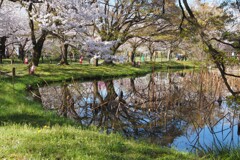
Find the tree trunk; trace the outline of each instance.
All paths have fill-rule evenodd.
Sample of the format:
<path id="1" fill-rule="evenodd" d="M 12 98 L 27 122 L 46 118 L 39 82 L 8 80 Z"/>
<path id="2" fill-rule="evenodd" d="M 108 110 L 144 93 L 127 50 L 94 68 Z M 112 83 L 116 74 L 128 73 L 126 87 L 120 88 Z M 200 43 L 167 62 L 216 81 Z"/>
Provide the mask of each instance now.
<path id="1" fill-rule="evenodd" d="M 148 86 L 148 93 L 150 104 L 149 102 L 149 107 L 153 109 L 156 108 L 156 103 L 155 88 L 154 74 L 155 73 L 151 74 L 150 79 Z"/>
<path id="2" fill-rule="evenodd" d="M 152 63 L 154 52 L 150 52 L 150 60 Z"/>
<path id="3" fill-rule="evenodd" d="M 126 41 L 122 40 L 120 41 L 116 43 L 114 43 L 116 44 L 112 46 L 111 49 L 113 55 L 115 55 L 118 49 L 118 48 Z"/>
<path id="4" fill-rule="evenodd" d="M 34 66 L 38 66 L 39 62 L 39 61 L 41 54 L 42 49 L 38 48 L 39 47 L 34 47 L 33 49 L 32 58 L 32 62 Z"/>
<path id="5" fill-rule="evenodd" d="M 113 100 L 118 96 L 116 92 L 115 93 L 114 85 L 112 80 L 109 80 L 105 82 L 107 91 L 107 96 L 105 97 L 105 101 L 108 101 Z"/>
<path id="6" fill-rule="evenodd" d="M 28 41 L 29 41 L 27 37 L 22 45 L 20 42 L 19 49 L 19 57 L 17 58 L 20 58 L 24 63 L 25 52 L 24 54 L 24 49 Z"/>
<path id="7" fill-rule="evenodd" d="M 120 44 L 111 48 L 112 54 L 115 55 L 117 51 L 118 47 L 119 49 Z"/>
<path id="8" fill-rule="evenodd" d="M 104 101 L 104 99 L 99 92 L 98 85 L 98 81 L 94 81 L 93 84 L 93 93 L 95 97 L 99 99 L 100 103 L 103 103 Z"/>
<path id="9" fill-rule="evenodd" d="M 122 40 L 120 41 L 116 43 L 114 44 L 116 45 L 114 45 L 109 49 L 113 52 L 110 54 L 115 55 L 116 54 L 119 47 L 125 42 L 126 42 L 126 40 Z M 105 64 L 114 64 L 112 60 L 113 59 L 109 60 L 109 59 L 103 62 Z M 104 41 L 104 40 L 107 41 L 112 39 L 101 39 Z"/>
<path id="10" fill-rule="evenodd" d="M 62 55 L 61 62 L 59 63 L 69 65 L 67 58 L 68 53 L 68 49 L 69 45 L 68 44 L 64 44 L 63 47 L 63 54 Z"/>
<path id="11" fill-rule="evenodd" d="M 172 57 L 172 50 L 170 48 L 167 55 L 167 60 L 170 61 Z"/>
<path id="12" fill-rule="evenodd" d="M 131 52 L 127 52 L 127 62 L 130 62 L 130 58 L 132 53 Z"/>
<path id="13" fill-rule="evenodd" d="M 96 66 L 100 65 L 98 63 L 98 58 L 97 58 L 95 59 L 94 60 L 94 65 Z"/>
<path id="14" fill-rule="evenodd" d="M 33 55 L 32 62 L 34 66 L 38 66 L 40 58 L 41 58 L 42 50 L 44 43 L 48 33 L 46 32 L 48 31 L 42 31 L 42 35 L 41 36 L 36 43 L 33 48 Z"/>
<path id="15" fill-rule="evenodd" d="M 29 24 L 31 31 L 31 37 L 33 48 L 33 52 L 32 57 L 33 55 L 32 62 L 34 66 L 38 66 L 40 58 L 41 58 L 41 56 L 43 45 L 48 34 L 48 31 L 44 30 L 41 31 L 41 34 L 39 39 L 37 41 L 36 38 L 34 24 L 33 18 L 31 13 L 33 9 L 33 3 L 30 3 L 29 7 L 28 8 Z"/>
<path id="16" fill-rule="evenodd" d="M 20 43 L 19 50 L 19 57 L 23 62 L 24 60 L 24 55 L 25 57 L 24 53 L 24 49 L 22 45 Z"/>
<path id="17" fill-rule="evenodd" d="M 131 62 L 134 62 L 136 50 L 136 48 L 133 48 L 133 50 L 131 54 Z"/>
<path id="18" fill-rule="evenodd" d="M 5 43 L 7 38 L 5 35 L 4 37 L 0 37 L 0 63 L 2 63 L 2 58 L 5 57 Z"/>
<path id="19" fill-rule="evenodd" d="M 68 115 L 72 118 L 77 119 L 75 120 L 79 120 L 80 117 L 78 115 L 75 110 L 74 105 L 74 100 L 71 95 L 69 88 L 68 90 L 68 86 L 67 84 L 63 84 L 62 91 L 62 104 L 59 109 L 60 115 L 65 116 L 63 117 L 68 117 Z"/>
<path id="20" fill-rule="evenodd" d="M 62 90 L 62 97 L 61 101 L 62 99 L 62 104 L 59 109 L 60 113 L 60 115 L 65 116 L 63 117 L 67 117 L 68 109 L 67 111 L 68 105 L 67 99 L 68 95 L 67 90 L 68 92 L 67 86 L 68 85 L 64 84 Z"/>
<path id="21" fill-rule="evenodd" d="M 115 55 L 117 51 L 117 50 L 122 44 L 123 43 L 118 43 L 116 44 L 112 47 L 109 49 L 112 51 L 112 55 Z M 114 64 L 112 59 L 108 59 L 104 60 L 103 64 L 107 64 L 106 65 L 110 64 Z M 94 62 L 95 66 L 98 66 L 98 60 L 97 60 L 95 61 Z"/>
<path id="22" fill-rule="evenodd" d="M 135 78 L 130 78 L 130 83 L 132 88 L 132 92 L 135 93 L 137 92 L 135 85 Z"/>

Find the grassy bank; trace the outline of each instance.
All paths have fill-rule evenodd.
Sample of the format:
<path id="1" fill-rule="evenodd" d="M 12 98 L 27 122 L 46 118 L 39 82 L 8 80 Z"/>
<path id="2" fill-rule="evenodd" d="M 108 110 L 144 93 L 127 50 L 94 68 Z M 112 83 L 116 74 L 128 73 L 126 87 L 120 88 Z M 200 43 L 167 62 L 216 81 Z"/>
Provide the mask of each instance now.
<path id="1" fill-rule="evenodd" d="M 104 134 L 100 134 L 97 130 L 82 130 L 81 128 L 69 126 L 64 125 L 64 126 L 55 125 L 50 127 L 49 126 L 45 126 L 41 128 L 38 128 L 27 125 L 9 125 L 0 127 L 0 132 L 3 133 L 0 138 L 1 142 L 1 154 L 0 158 L 2 159 L 6 158 L 19 159 L 84 159 L 88 160 L 93 159 L 93 160 L 100 159 L 195 159 L 195 157 L 191 155 L 177 152 L 173 150 L 165 148 L 161 148 L 156 146 L 147 144 L 140 142 L 139 143 L 132 140 L 124 140 L 121 136 L 114 134 L 108 135 Z"/>
<path id="2" fill-rule="evenodd" d="M 84 128 L 78 124 L 71 120 L 60 117 L 55 113 L 43 109 L 39 101 L 34 101 L 26 92 L 26 86 L 66 80 L 72 79 L 81 79 L 83 80 L 97 78 L 104 78 L 124 76 L 135 76 L 147 73 L 154 69 L 183 68 L 187 68 L 194 65 L 193 63 L 182 63 L 172 62 L 170 63 L 155 64 L 151 63 L 143 64 L 139 68 L 131 67 L 130 64 L 126 65 L 104 66 L 94 67 L 94 66 L 74 64 L 70 66 L 59 66 L 51 64 L 41 64 L 36 70 L 36 76 L 28 75 L 27 66 L 22 64 L 4 65 L 0 65 L 0 70 L 3 75 L 0 76 L 0 86 L 1 90 L 0 95 L 0 143 L 0 159 L 197 159 L 197 157 L 190 154 L 182 153 L 166 148 L 162 148 L 142 142 L 138 142 L 133 140 L 127 140 L 116 134 L 107 135 L 103 133 L 99 133 L 95 128 Z M 12 67 L 16 67 L 16 77 L 12 80 L 11 73 Z"/>
<path id="3" fill-rule="evenodd" d="M 34 84 L 41 82 L 44 80 L 48 82 L 53 82 L 72 79 L 88 80 L 89 79 L 97 79 L 117 77 L 128 76 L 137 76 L 144 75 L 150 72 L 159 70 L 178 69 L 187 69 L 191 68 L 200 67 L 200 63 L 184 61 L 170 61 L 172 62 L 153 63 L 147 62 L 149 63 L 143 63 L 138 67 L 132 67 L 130 63 L 128 64 L 122 64 L 106 66 L 105 65 L 96 67 L 91 65 L 83 64 L 85 65 L 76 64 L 72 64 L 68 66 L 61 66 L 54 64 L 41 64 L 37 67 L 35 76 L 29 78 L 27 65 L 22 64 L 4 65 L 0 65 L 0 70 L 8 75 L 11 75 L 12 67 L 16 68 L 16 73 L 18 81 L 20 81 L 25 84 L 30 82 Z"/>

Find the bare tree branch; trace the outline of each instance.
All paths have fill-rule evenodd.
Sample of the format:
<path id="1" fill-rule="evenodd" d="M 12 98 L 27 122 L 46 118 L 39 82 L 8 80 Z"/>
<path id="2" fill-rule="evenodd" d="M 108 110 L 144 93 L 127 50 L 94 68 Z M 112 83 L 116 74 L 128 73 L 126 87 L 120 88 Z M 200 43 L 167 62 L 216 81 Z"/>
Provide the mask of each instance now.
<path id="1" fill-rule="evenodd" d="M 184 5 L 187 11 L 191 18 L 196 19 L 193 13 L 188 4 L 187 0 L 183 0 Z"/>
<path id="2" fill-rule="evenodd" d="M 0 3 L 0 9 L 3 3 L 3 0 L 1 0 Z"/>
<path id="3" fill-rule="evenodd" d="M 179 5 L 182 12 L 182 16 L 180 25 L 179 26 L 180 32 L 181 32 L 183 28 L 182 27 L 184 20 L 184 19 L 188 19 L 187 18 L 184 11 L 183 7 L 181 3 L 181 0 L 177 1 L 179 2 Z"/>
<path id="4" fill-rule="evenodd" d="M 228 43 L 216 38 L 213 38 L 210 40 L 214 40 L 223 44 L 228 45 L 236 49 L 240 49 L 240 46 L 236 46 L 230 43 Z"/>

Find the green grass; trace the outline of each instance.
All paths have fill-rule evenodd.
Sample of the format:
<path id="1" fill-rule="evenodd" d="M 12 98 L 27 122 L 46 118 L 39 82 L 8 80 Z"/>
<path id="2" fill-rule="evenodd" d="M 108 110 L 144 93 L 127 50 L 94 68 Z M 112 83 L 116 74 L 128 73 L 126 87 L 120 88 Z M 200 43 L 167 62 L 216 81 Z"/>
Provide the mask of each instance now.
<path id="1" fill-rule="evenodd" d="M 98 131 L 93 129 L 84 130 L 80 128 L 69 126 L 63 126 L 55 125 L 50 127 L 46 126 L 40 128 L 27 125 L 7 125 L 0 128 L 1 135 L 0 138 L 1 143 L 0 150 L 1 152 L 0 159 L 85 159 L 87 160 L 94 159 L 143 159 L 195 159 L 195 156 L 188 154 L 180 153 L 168 148 L 162 148 L 152 145 L 146 144 L 142 142 L 137 142 L 133 140 L 127 140 L 120 136 L 121 135 L 113 134 L 107 135 L 98 133 Z"/>
<path id="2" fill-rule="evenodd" d="M 201 151 L 199 151 L 199 155 L 205 156 L 204 157 L 205 159 L 209 159 L 220 160 L 224 159 L 225 160 L 240 160 L 240 148 L 238 147 L 234 149 L 228 146 L 224 146 L 220 147 L 218 145 L 218 147 L 213 145 L 211 148 L 208 148 Z"/>
<path id="3" fill-rule="evenodd" d="M 142 64 L 140 68 L 133 67 L 129 64 L 109 66 L 101 66 L 97 67 L 86 65 L 73 64 L 69 66 L 59 66 L 52 64 L 41 64 L 36 70 L 36 75 L 28 75 L 27 66 L 22 64 L 8 64 L 0 65 L 0 71 L 5 73 L 0 76 L 0 139 L 0 159 L 199 159 L 195 156 L 190 154 L 178 152 L 168 148 L 162 148 L 143 142 L 139 142 L 132 140 L 127 140 L 116 134 L 107 135 L 103 133 L 99 133 L 97 129 L 93 127 L 89 128 L 85 128 L 73 121 L 59 116 L 54 112 L 43 109 L 40 102 L 32 99 L 26 91 L 26 86 L 39 84 L 59 82 L 65 80 L 78 79 L 82 80 L 107 78 L 125 76 L 136 76 L 144 74 L 154 69 L 183 68 L 189 68 L 195 64 L 188 62 L 183 62 L 179 63 L 175 62 L 165 63 L 150 63 Z M 16 77 L 12 80 L 11 73 L 12 67 L 16 67 Z"/>
<path id="4" fill-rule="evenodd" d="M 36 71 L 36 75 L 29 78 L 27 65 L 21 64 L 17 64 L 9 65 L 11 64 L 4 65 L 0 65 L 0 71 L 11 75 L 12 68 L 15 67 L 16 71 L 17 79 L 23 83 L 29 83 L 29 80 L 33 85 L 37 82 L 43 82 L 42 79 L 49 82 L 53 82 L 72 79 L 88 80 L 89 79 L 97 79 L 117 77 L 128 76 L 136 76 L 143 75 L 150 72 L 154 70 L 181 69 L 186 69 L 200 66 L 200 63 L 187 61 L 172 61 L 170 62 L 150 62 L 142 63 L 140 67 L 132 67 L 130 63 L 126 64 L 119 64 L 111 66 L 98 66 L 98 67 L 90 65 L 85 64 L 81 65 L 76 63 L 74 63 L 68 66 L 59 66 L 55 64 L 41 64 L 37 67 Z M 37 81 L 36 79 L 37 76 Z"/>

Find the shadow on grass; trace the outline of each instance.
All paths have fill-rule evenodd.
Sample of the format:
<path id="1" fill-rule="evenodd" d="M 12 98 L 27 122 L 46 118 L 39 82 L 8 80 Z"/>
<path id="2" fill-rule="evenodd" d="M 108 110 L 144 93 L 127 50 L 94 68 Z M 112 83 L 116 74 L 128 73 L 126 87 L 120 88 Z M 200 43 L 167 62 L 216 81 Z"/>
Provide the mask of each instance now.
<path id="1" fill-rule="evenodd" d="M 37 133 L 33 132 L 25 134 L 22 132 L 19 134 L 24 134 L 25 138 L 21 139 L 23 141 L 18 148 L 13 152 L 21 154 L 25 152 L 31 155 L 39 157 L 37 158 L 48 159 L 108 159 L 110 160 L 139 159 L 194 159 L 182 154 L 176 153 L 169 149 L 164 149 L 142 145 L 136 143 L 132 144 L 126 143 L 124 139 L 120 138 L 117 139 L 113 137 L 105 135 L 99 135 L 94 133 L 90 131 L 85 132 L 81 132 L 74 130 L 71 129 L 58 132 L 53 131 L 49 132 L 45 131 Z M 41 151 L 41 154 L 38 154 L 38 151 Z M 30 139 L 31 143 L 27 143 Z"/>
<path id="2" fill-rule="evenodd" d="M 42 127 L 46 125 L 50 126 L 59 125 L 61 126 L 66 125 L 76 126 L 80 126 L 80 124 L 78 124 L 72 120 L 67 119 L 56 115 L 48 116 L 38 115 L 30 113 L 11 113 L 13 114 L 5 115 L 0 116 L 0 125 L 14 124 L 18 124 L 22 125 L 26 124 L 31 126 L 34 127 Z"/>
<path id="3" fill-rule="evenodd" d="M 8 88 L 3 88 L 3 92 L 7 91 L 8 89 L 8 94 L 2 94 L 0 98 L 0 125 L 13 124 L 26 124 L 30 125 L 34 127 L 40 127 L 46 125 L 56 125 L 54 124 L 63 125 L 78 125 L 79 127 L 79 124 L 78 124 L 72 120 L 58 116 L 56 112 L 44 110 L 41 105 L 38 101 L 35 101 L 29 100 L 27 96 L 28 96 L 24 90 L 16 91 L 13 95 L 11 90 L 10 92 Z"/>
<path id="4" fill-rule="evenodd" d="M 10 101 L 3 98 L 2 97 L 0 93 L 0 110 L 2 107 L 3 106 L 11 104 L 11 102 Z"/>

